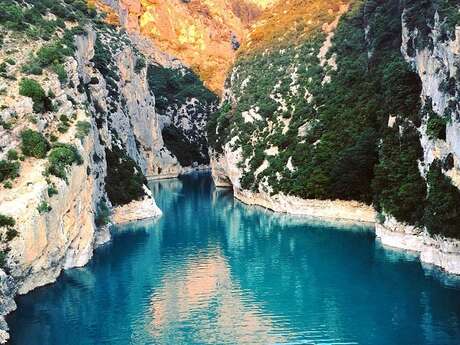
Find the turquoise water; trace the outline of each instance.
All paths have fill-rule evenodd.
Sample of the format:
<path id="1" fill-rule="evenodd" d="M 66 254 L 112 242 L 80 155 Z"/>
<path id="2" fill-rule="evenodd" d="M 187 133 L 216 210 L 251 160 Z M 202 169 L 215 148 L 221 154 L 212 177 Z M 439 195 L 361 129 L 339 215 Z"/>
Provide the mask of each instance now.
<path id="1" fill-rule="evenodd" d="M 442 344 L 460 344 L 460 290 L 457 284 L 435 270 L 424 270 L 416 258 L 383 248 L 376 243 L 372 233 L 358 226 L 340 229 L 243 205 L 232 198 L 231 192 L 214 190 L 208 175 L 196 175 L 152 184 L 156 198 L 165 215 L 154 225 L 143 224 L 117 230 L 112 242 L 97 250 L 93 259 L 86 267 L 65 271 L 55 284 L 38 289 L 17 299 L 18 310 L 8 317 L 13 344 L 29 345 L 150 344 Z"/>

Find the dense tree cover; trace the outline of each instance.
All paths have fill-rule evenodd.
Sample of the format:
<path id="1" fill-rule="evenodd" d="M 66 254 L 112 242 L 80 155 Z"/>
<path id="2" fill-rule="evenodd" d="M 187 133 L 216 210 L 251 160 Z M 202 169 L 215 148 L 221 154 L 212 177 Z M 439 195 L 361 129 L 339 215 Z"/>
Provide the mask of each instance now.
<path id="1" fill-rule="evenodd" d="M 167 111 L 168 107 L 175 104 L 185 104 L 188 99 L 197 98 L 200 102 L 210 104 L 216 102 L 216 96 L 204 86 L 202 82 L 195 73 L 189 69 L 183 68 L 179 69 L 167 68 L 157 65 L 150 64 L 147 70 L 147 76 L 150 89 L 156 96 L 156 107 L 159 112 L 163 114 Z"/>
<path id="2" fill-rule="evenodd" d="M 408 28 L 412 31 L 417 28 L 418 34 L 415 38 L 408 43 L 414 45 L 414 48 L 422 48 L 426 47 L 433 48 L 433 41 L 430 34 L 435 22 L 435 13 L 438 13 L 441 25 L 441 38 L 445 39 L 445 40 L 454 38 L 455 32 L 455 27 L 460 24 L 460 12 L 457 10 L 460 5 L 460 0 L 404 0 L 403 4 L 406 10 L 404 14 L 404 21 Z M 414 52 L 414 49 L 408 50 Z"/>
<path id="3" fill-rule="evenodd" d="M 424 217 L 424 223 L 431 234 L 441 234 L 448 237 L 460 238 L 460 190 L 453 185 L 449 177 L 445 176 L 442 172 L 442 165 L 440 161 L 436 160 L 431 165 L 427 178 L 428 184 L 428 195 Z"/>
<path id="4" fill-rule="evenodd" d="M 107 175 L 105 179 L 107 195 L 111 203 L 116 206 L 127 204 L 133 200 L 139 200 L 146 195 L 143 186 L 147 181 L 140 168 L 134 160 L 129 157 L 126 153 L 115 145 L 113 145 L 112 150 L 106 148 Z"/>
<path id="5" fill-rule="evenodd" d="M 375 169 L 375 178 L 373 181 L 373 185 L 375 193 L 375 204 L 387 213 L 393 215 L 397 219 L 406 223 L 420 225 L 423 216 L 424 208 L 424 201 L 426 197 L 426 185 L 424 180 L 420 174 L 418 167 L 417 159 L 423 159 L 423 151 L 420 144 L 419 135 L 415 128 L 408 124 L 401 124 L 402 132 L 398 126 L 386 129 L 383 138 L 382 145 L 380 151 L 380 159 Z"/>
<path id="6" fill-rule="evenodd" d="M 420 172 L 419 163 L 423 158 L 418 129 L 426 119 L 429 135 L 441 139 L 445 138 L 445 120 L 428 114 L 429 108 L 421 109 L 421 82 L 418 76 L 405 61 L 400 51 L 402 42 L 401 19 L 405 5 L 408 9 L 405 19 L 409 22 L 416 11 L 423 11 L 423 2 L 370 0 L 355 2 L 349 12 L 341 18 L 326 59 L 336 60 L 336 67 L 319 60 L 319 49 L 325 37 L 320 30 L 299 46 L 268 50 L 260 54 L 240 56 L 229 86 L 234 97 L 226 100 L 208 124 L 209 145 L 217 152 L 222 152 L 223 145 L 236 137 L 234 148 L 241 147 L 243 157 L 239 164 L 244 171 L 241 183 L 243 188 L 257 190 L 266 180 L 275 193 L 281 192 L 306 198 L 358 200 L 375 206 L 379 210 L 396 217 L 399 221 L 419 225 L 427 225 L 427 215 L 430 196 L 425 179 Z M 438 10 L 457 3 L 452 1 L 435 1 Z M 280 152 L 272 157 L 265 152 L 274 145 Z M 270 166 L 258 174 L 256 170 L 267 160 Z M 250 110 L 257 113 L 258 117 L 248 120 Z M 392 127 L 388 126 L 390 116 L 397 120 Z M 295 170 L 287 169 L 290 159 Z M 440 16 L 447 17 L 445 10 Z M 433 217 L 435 223 L 441 219 Z M 412 27 L 419 27 L 415 21 Z"/>
<path id="7" fill-rule="evenodd" d="M 194 162 L 201 164 L 206 164 L 209 162 L 209 158 L 207 156 L 203 155 L 201 147 L 198 146 L 191 143 L 187 137 L 173 125 L 165 127 L 162 131 L 162 136 L 166 147 L 178 160 L 181 166 L 192 166 Z"/>

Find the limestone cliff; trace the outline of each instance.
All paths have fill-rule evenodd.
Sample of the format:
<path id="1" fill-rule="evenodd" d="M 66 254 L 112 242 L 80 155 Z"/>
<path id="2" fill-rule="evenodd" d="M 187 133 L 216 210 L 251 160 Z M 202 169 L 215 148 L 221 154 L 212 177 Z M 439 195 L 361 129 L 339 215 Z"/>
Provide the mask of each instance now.
<path id="1" fill-rule="evenodd" d="M 197 0 L 185 1 L 181 0 L 167 1 L 145 0 L 97 0 L 96 5 L 101 4 L 101 8 L 106 10 L 109 14 L 114 12 L 118 15 L 119 21 L 128 31 L 138 33 L 153 40 L 160 49 L 180 58 L 184 63 L 194 70 L 212 91 L 221 92 L 226 73 L 233 61 L 236 49 L 245 38 L 250 26 L 259 16 L 264 8 L 268 6 L 275 1 L 265 0 Z"/>
<path id="2" fill-rule="evenodd" d="M 154 219 L 161 215 L 145 178 L 175 177 L 181 173 L 208 163 L 205 127 L 207 116 L 215 101 L 215 96 L 207 90 L 191 71 L 175 58 L 157 48 L 150 41 L 104 22 L 101 14 L 91 8 L 58 0 L 51 9 L 35 1 L 2 1 L 0 7 L 6 13 L 21 13 L 18 17 L 0 15 L 0 272 L 0 343 L 9 338 L 3 316 L 15 309 L 14 296 L 54 281 L 63 269 L 85 265 L 91 257 L 95 248 L 110 239 L 109 226 L 147 218 Z M 177 156 L 171 151 L 183 144 L 195 152 L 193 156 Z M 172 99 L 165 96 L 173 85 L 176 93 Z M 29 11 L 34 12 L 34 18 L 25 16 Z"/>
<path id="3" fill-rule="evenodd" d="M 401 1 L 300 1 L 273 6 L 252 29 L 228 77 L 220 110 L 209 120 L 208 133 L 211 149 L 213 175 L 216 185 L 233 187 L 236 197 L 250 204 L 258 204 L 277 211 L 370 221 L 376 216 L 377 236 L 384 244 L 420 252 L 422 261 L 439 266 L 451 273 L 460 274 L 459 161 L 459 52 L 460 20 L 458 2 L 439 0 L 425 2 Z"/>

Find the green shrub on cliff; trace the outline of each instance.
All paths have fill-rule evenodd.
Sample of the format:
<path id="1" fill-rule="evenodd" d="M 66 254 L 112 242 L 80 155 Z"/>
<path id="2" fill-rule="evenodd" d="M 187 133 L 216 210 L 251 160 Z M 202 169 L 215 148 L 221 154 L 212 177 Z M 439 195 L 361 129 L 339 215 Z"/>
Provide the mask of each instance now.
<path id="1" fill-rule="evenodd" d="M 65 180 L 67 181 L 67 168 L 74 164 L 81 165 L 83 162 L 83 160 L 77 149 L 74 145 L 59 143 L 55 143 L 48 156 L 48 165 L 47 172 L 50 174 Z"/>
<path id="2" fill-rule="evenodd" d="M 1 214 L 0 215 L 0 228 L 2 228 L 6 229 L 3 236 L 1 237 L 2 242 L 7 243 L 11 242 L 13 239 L 17 237 L 18 233 L 16 229 L 14 227 L 16 224 L 15 220 L 12 217 Z M 3 267 L 3 264 L 1 263 L 2 259 L 1 257 L 0 260 L 0 267 Z"/>
<path id="3" fill-rule="evenodd" d="M 34 112 L 38 113 L 42 113 L 47 111 L 51 111 L 53 109 L 51 100 L 46 95 L 45 91 L 38 82 L 32 79 L 24 78 L 20 81 L 19 88 L 19 93 L 20 95 L 32 98 L 33 102 L 33 108 Z"/>
<path id="4" fill-rule="evenodd" d="M 116 206 L 127 204 L 134 200 L 141 200 L 145 195 L 143 186 L 148 183 L 140 168 L 134 160 L 130 158 L 127 154 L 115 145 L 113 145 L 112 150 L 106 149 L 107 171 L 107 175 L 105 179 L 107 195 L 111 203 Z"/>
<path id="5" fill-rule="evenodd" d="M 436 159 L 431 165 L 427 178 L 428 184 L 428 194 L 424 217 L 424 223 L 431 234 L 440 234 L 447 237 L 460 238 L 460 190 L 452 184 L 451 179 L 442 173 L 442 163 Z"/>
<path id="6" fill-rule="evenodd" d="M 199 146 L 191 144 L 187 137 L 174 126 L 163 127 L 162 135 L 165 145 L 171 153 L 175 154 L 174 155 L 182 166 L 192 166 L 194 162 L 201 164 L 205 164 L 209 161 L 207 157 L 202 157 L 204 156 L 200 153 L 204 150 L 206 150 L 206 145 L 202 150 Z"/>
<path id="7" fill-rule="evenodd" d="M 446 138 L 446 129 L 447 123 L 446 119 L 434 113 L 432 113 L 428 119 L 426 132 L 428 135 L 430 139 L 438 139 L 445 140 Z"/>
<path id="8" fill-rule="evenodd" d="M 87 121 L 78 121 L 76 124 L 76 128 L 77 130 L 75 135 L 77 139 L 83 140 L 89 133 L 91 128 L 91 124 Z"/>
<path id="9" fill-rule="evenodd" d="M 45 158 L 47 153 L 49 150 L 50 146 L 47 140 L 42 134 L 31 129 L 26 129 L 21 134 L 21 147 L 22 153 L 26 156 L 38 158 Z"/>
<path id="10" fill-rule="evenodd" d="M 19 162 L 15 161 L 12 161 L 0 160 L 0 182 L 2 182 L 8 179 L 14 179 L 19 176 L 19 172 L 20 166 Z"/>
<path id="11" fill-rule="evenodd" d="M 15 226 L 15 221 L 12 217 L 1 214 L 0 215 L 0 227 L 6 227 L 6 228 Z"/>
<path id="12" fill-rule="evenodd" d="M 37 212 L 38 210 L 39 214 L 49 213 L 52 209 L 52 208 L 46 201 L 42 201 L 37 207 Z"/>

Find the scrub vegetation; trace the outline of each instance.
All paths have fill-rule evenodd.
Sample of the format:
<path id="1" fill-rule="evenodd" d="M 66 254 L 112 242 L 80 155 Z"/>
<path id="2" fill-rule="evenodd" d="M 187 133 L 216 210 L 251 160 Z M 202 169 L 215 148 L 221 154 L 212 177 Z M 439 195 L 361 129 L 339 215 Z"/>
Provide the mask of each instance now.
<path id="1" fill-rule="evenodd" d="M 132 159 L 122 150 L 116 146 L 113 146 L 112 150 L 106 149 L 107 171 L 107 175 L 105 179 L 107 195 L 111 203 L 116 206 L 127 204 L 133 200 L 140 200 L 145 196 L 144 185 L 146 185 L 147 181 L 140 168 L 133 159 Z"/>
<path id="2" fill-rule="evenodd" d="M 258 44 L 265 50 L 255 49 L 253 44 L 245 48 L 236 63 L 232 80 L 227 82 L 233 97 L 226 99 L 208 123 L 209 145 L 220 154 L 225 144 L 242 149 L 242 158 L 239 163 L 244 172 L 241 182 L 243 188 L 256 191 L 271 186 L 266 191 L 276 194 L 280 192 L 308 199 L 332 199 L 355 200 L 374 205 L 378 211 L 393 215 L 398 220 L 405 223 L 427 227 L 434 233 L 442 233 L 442 219 L 432 200 L 440 196 L 432 186 L 436 182 L 437 188 L 454 193 L 456 189 L 447 178 L 430 171 L 427 182 L 420 172 L 419 163 L 424 161 L 418 130 L 426 120 L 428 136 L 433 139 L 445 139 L 446 120 L 433 112 L 429 105 L 421 107 L 421 81 L 401 54 L 402 35 L 401 22 L 404 7 L 399 0 L 383 1 L 353 1 L 349 10 L 340 20 L 328 52 L 323 57 L 321 49 L 326 35 L 319 25 L 306 31 L 302 40 L 293 40 L 268 49 L 265 43 L 277 36 L 271 33 L 262 33 Z M 438 9 L 448 38 L 452 33 L 453 23 L 458 23 L 457 12 L 449 9 L 459 5 L 458 1 L 406 1 L 405 21 L 413 28 L 434 20 L 434 13 Z M 453 237 L 460 237 L 460 227 L 454 206 L 450 230 L 443 230 Z M 419 48 L 425 38 L 421 32 L 414 43 Z M 453 206 L 454 195 L 443 202 Z M 268 153 L 273 146 L 280 152 L 274 155 Z M 392 127 L 388 126 L 390 116 L 396 117 Z M 326 14 L 318 20 L 332 22 Z M 268 24 L 257 29 L 262 32 Z"/>

